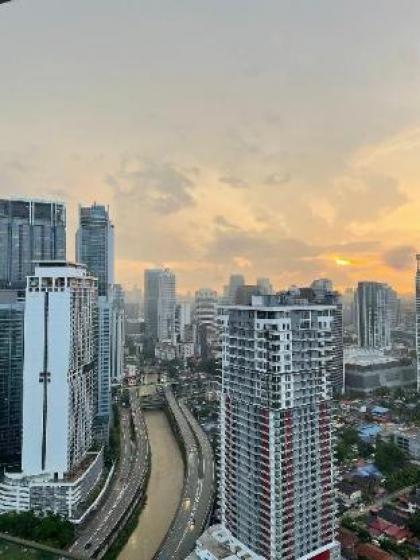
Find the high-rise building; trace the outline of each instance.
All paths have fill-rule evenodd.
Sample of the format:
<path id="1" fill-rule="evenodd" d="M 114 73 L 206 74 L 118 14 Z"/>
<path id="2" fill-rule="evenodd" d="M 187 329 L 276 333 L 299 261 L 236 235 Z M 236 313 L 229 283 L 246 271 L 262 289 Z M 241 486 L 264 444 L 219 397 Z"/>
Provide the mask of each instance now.
<path id="1" fill-rule="evenodd" d="M 262 295 L 262 294 L 258 286 L 254 285 L 242 285 L 237 288 L 235 294 L 235 299 L 233 304 L 242 305 L 247 305 L 251 303 L 253 296 Z"/>
<path id="2" fill-rule="evenodd" d="M 389 286 L 388 298 L 390 310 L 391 330 L 397 327 L 400 321 L 400 300 L 396 291 Z"/>
<path id="3" fill-rule="evenodd" d="M 105 206 L 94 204 L 89 207 L 79 207 L 79 228 L 76 235 L 76 261 L 85 264 L 89 273 L 98 279 L 98 295 L 103 296 L 108 295 L 109 288 L 114 282 L 114 228 L 110 220 L 109 213 Z"/>
<path id="4" fill-rule="evenodd" d="M 23 364 L 24 349 L 23 345 L 24 339 L 23 335 L 24 329 L 24 304 L 17 291 L 9 290 L 0 290 L 0 465 L 15 466 L 20 466 L 22 419 Z"/>
<path id="5" fill-rule="evenodd" d="M 0 512 L 15 510 L 53 511 L 71 518 L 77 514 L 78 507 L 83 504 L 100 479 L 103 466 L 103 452 L 92 452 L 95 399 L 94 385 L 96 376 L 97 360 L 96 322 L 97 306 L 97 294 L 96 279 L 87 275 L 85 267 L 63 261 L 43 262 L 36 267 L 34 275 L 28 277 L 25 304 L 24 333 L 25 344 L 23 378 L 23 412 L 22 473 L 6 473 L 0 484 Z"/>
<path id="6" fill-rule="evenodd" d="M 347 288 L 344 293 L 342 297 L 343 315 L 343 322 L 344 326 L 349 327 L 354 327 L 356 324 L 356 311 L 355 292 L 354 288 Z"/>
<path id="7" fill-rule="evenodd" d="M 12 200 L 8 199 L 0 199 L 0 288 L 25 288 L 27 276 L 33 274 L 36 262 L 57 259 L 61 260 L 66 258 L 66 216 L 64 204 L 55 202 L 37 200 L 21 199 Z"/>
<path id="8" fill-rule="evenodd" d="M 22 468 L 25 474 L 33 475 L 45 472 L 57 473 L 60 478 L 80 464 L 92 444 L 92 426 L 94 411 L 94 383 L 97 365 L 96 316 L 97 311 L 96 280 L 86 274 L 86 268 L 62 261 L 42 264 L 35 269 L 35 275 L 28 278 L 25 309 L 25 352 L 24 363 Z"/>
<path id="9" fill-rule="evenodd" d="M 274 293 L 273 287 L 271 283 L 269 278 L 259 277 L 261 278 L 257 278 L 257 286 L 261 295 L 269 295 Z"/>
<path id="10" fill-rule="evenodd" d="M 168 269 L 150 269 L 145 271 L 144 280 L 144 307 L 146 331 L 148 337 L 153 343 L 160 342 L 167 342 L 174 343 L 176 335 L 175 328 L 176 294 L 176 285 L 175 274 Z"/>
<path id="11" fill-rule="evenodd" d="M 297 299 L 295 294 L 286 293 L 276 296 L 255 296 L 251 305 L 226 307 L 220 317 L 222 333 L 221 453 L 220 476 L 222 529 L 231 550 L 245 549 L 252 559 L 261 558 L 272 560 L 339 558 L 339 548 L 335 540 L 336 521 L 335 515 L 334 467 L 332 416 L 331 366 L 334 360 L 334 344 L 333 328 L 336 306 L 307 302 L 302 293 Z"/>
<path id="12" fill-rule="evenodd" d="M 111 341 L 111 355 L 112 359 L 111 368 L 111 384 L 120 384 L 123 378 L 124 358 L 124 337 L 125 339 L 124 320 L 125 316 L 124 311 L 124 292 L 120 284 L 114 284 L 113 289 L 112 305 L 113 315 L 113 322 L 112 320 L 113 329 Z"/>
<path id="13" fill-rule="evenodd" d="M 239 274 L 232 274 L 229 279 L 229 282 L 227 286 L 224 286 L 223 295 L 223 303 L 227 305 L 234 304 L 236 300 L 236 295 L 238 288 L 245 285 L 245 280 L 243 275 Z"/>
<path id="14" fill-rule="evenodd" d="M 192 342 L 192 305 L 190 301 L 179 301 L 176 306 L 176 330 L 177 340 L 180 342 Z"/>
<path id="15" fill-rule="evenodd" d="M 138 321 L 143 317 L 143 299 L 142 290 L 135 285 L 131 290 L 125 291 L 124 304 L 125 314 L 125 318 Z"/>
<path id="16" fill-rule="evenodd" d="M 321 279 L 316 279 L 311 283 L 310 288 L 311 288 L 317 293 L 321 293 L 332 292 L 333 290 L 333 285 L 331 280 L 326 278 L 319 278 Z"/>
<path id="17" fill-rule="evenodd" d="M 88 207 L 79 207 L 79 228 L 76 235 L 76 260 L 87 267 L 88 272 L 97 279 L 98 285 L 98 375 L 95 383 L 96 389 L 96 413 L 97 417 L 96 428 L 97 434 L 100 438 L 107 433 L 107 425 L 111 411 L 111 384 L 122 379 L 122 363 L 124 342 L 123 337 L 124 332 L 123 327 L 124 318 L 123 307 L 121 303 L 121 287 L 114 284 L 114 227 L 110 219 L 109 212 L 106 206 L 95 204 Z"/>
<path id="18" fill-rule="evenodd" d="M 417 368 L 417 391 L 420 391 L 420 254 L 417 254 L 416 259 L 417 266 L 416 273 L 416 277 L 415 281 L 416 287 L 415 319 L 416 327 L 416 346 Z"/>
<path id="19" fill-rule="evenodd" d="M 198 352 L 203 358 L 207 358 L 212 352 L 212 348 L 215 344 L 218 338 L 217 312 L 218 302 L 218 296 L 216 291 L 208 288 L 202 288 L 195 292 L 194 317 L 196 327 L 198 348 Z"/>
<path id="20" fill-rule="evenodd" d="M 392 321 L 391 302 L 391 289 L 386 284 L 377 282 L 359 282 L 356 295 L 357 313 L 358 338 L 360 347 L 382 349 L 391 346 L 391 325 Z"/>

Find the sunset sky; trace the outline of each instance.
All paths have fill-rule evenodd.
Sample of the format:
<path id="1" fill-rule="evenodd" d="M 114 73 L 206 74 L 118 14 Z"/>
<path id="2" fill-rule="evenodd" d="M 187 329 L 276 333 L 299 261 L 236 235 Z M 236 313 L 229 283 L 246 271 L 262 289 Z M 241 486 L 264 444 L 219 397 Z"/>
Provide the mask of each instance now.
<path id="1" fill-rule="evenodd" d="M 176 271 L 180 292 L 207 285 L 220 289 L 231 272 L 242 272 L 251 284 L 257 276 L 269 276 L 277 288 L 327 275 L 342 289 L 360 280 L 385 280 L 404 293 L 413 290 L 414 254 L 420 250 L 420 2 L 416 0 L 304 0 L 15 0 L 0 7 L 0 195 L 57 198 L 68 203 L 68 257 L 73 257 L 77 204 L 108 203 L 116 229 L 117 279 L 127 286 L 142 284 L 144 267 L 166 264 Z"/>

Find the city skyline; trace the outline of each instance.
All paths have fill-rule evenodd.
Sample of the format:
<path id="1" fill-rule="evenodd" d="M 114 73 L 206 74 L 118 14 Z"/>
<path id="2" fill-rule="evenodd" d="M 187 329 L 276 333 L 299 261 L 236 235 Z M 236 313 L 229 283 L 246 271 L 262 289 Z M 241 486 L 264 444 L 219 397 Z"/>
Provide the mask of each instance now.
<path id="1" fill-rule="evenodd" d="M 251 278 L 264 274 L 280 289 L 292 284 L 306 284 L 315 277 L 330 277 L 340 289 L 363 280 L 387 282 L 402 293 L 413 292 L 412 274 L 420 238 L 417 218 L 420 208 L 417 165 L 420 142 L 420 111 L 417 100 L 419 39 L 416 24 L 420 15 L 420 7 L 407 0 L 398 5 L 389 0 L 381 1 L 381 18 L 377 17 L 376 1 L 364 6 L 363 13 L 352 3 L 340 6 L 330 0 L 313 4 L 267 1 L 263 10 L 254 2 L 215 3 L 200 7 L 190 0 L 181 5 L 100 1 L 58 4 L 52 0 L 7 3 L 1 11 L 0 34 L 5 45 L 1 57 L 4 87 L 0 93 L 3 114 L 0 147 L 0 196 L 59 198 L 67 203 L 69 241 L 74 239 L 78 204 L 109 204 L 114 223 L 120 233 L 116 248 L 116 276 L 125 286 L 140 285 L 144 269 L 163 264 L 175 271 L 181 292 L 207 286 L 219 290 L 231 272 L 239 272 Z M 13 59 L 8 56 L 7 44 L 15 44 Z"/>

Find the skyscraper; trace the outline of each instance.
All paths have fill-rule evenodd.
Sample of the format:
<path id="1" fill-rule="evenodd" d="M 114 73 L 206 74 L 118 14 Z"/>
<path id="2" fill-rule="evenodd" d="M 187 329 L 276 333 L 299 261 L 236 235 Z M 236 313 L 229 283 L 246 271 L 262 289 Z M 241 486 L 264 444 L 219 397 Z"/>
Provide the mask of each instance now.
<path id="1" fill-rule="evenodd" d="M 101 478 L 103 466 L 103 451 L 96 452 L 90 451 L 93 441 L 94 391 L 97 363 L 96 321 L 97 303 L 96 279 L 87 275 L 85 267 L 64 261 L 42 262 L 27 280 L 24 327 L 25 347 L 23 378 L 23 418 L 22 473 L 5 473 L 0 483 L 0 512 L 31 510 L 42 513 L 51 511 L 71 518 L 79 513 L 78 509 L 86 500 Z"/>
<path id="2" fill-rule="evenodd" d="M 168 342 L 173 343 L 175 339 L 176 284 L 175 275 L 168 269 L 151 269 L 145 270 L 144 283 L 144 306 L 146 330 L 147 335 L 152 342 Z"/>
<path id="3" fill-rule="evenodd" d="M 24 199 L 11 200 L 7 199 L 0 199 L 0 288 L 26 288 L 26 276 L 33 274 L 36 262 L 47 260 L 63 260 L 66 256 L 66 216 L 64 204 L 55 202 Z"/>
<path id="4" fill-rule="evenodd" d="M 391 289 L 385 284 L 377 282 L 359 282 L 358 285 L 356 298 L 357 308 L 357 321 L 359 346 L 367 348 L 371 348 L 382 349 L 390 346 L 391 342 L 392 309 L 391 302 L 392 296 Z"/>
<path id="5" fill-rule="evenodd" d="M 257 278 L 257 284 L 256 284 L 262 296 L 263 295 L 269 295 L 274 293 L 274 291 L 271 283 L 269 278 L 259 277 L 261 278 Z"/>
<path id="6" fill-rule="evenodd" d="M 180 342 L 192 342 L 192 305 L 190 301 L 179 301 L 176 306 L 176 314 L 175 318 L 176 322 L 176 330 L 177 340 Z"/>
<path id="7" fill-rule="evenodd" d="M 124 325 L 124 292 L 120 284 L 114 284 L 113 288 L 112 305 L 113 320 L 112 321 L 113 329 L 111 341 L 111 356 L 112 360 L 111 367 L 111 384 L 117 384 L 121 383 L 123 375 L 124 359 L 124 340 L 125 336 Z"/>
<path id="8" fill-rule="evenodd" d="M 205 359 L 209 357 L 212 347 L 216 342 L 218 330 L 217 319 L 217 311 L 218 299 L 217 292 L 208 288 L 202 288 L 195 292 L 194 317 L 197 329 L 198 349 L 199 354 Z"/>
<path id="9" fill-rule="evenodd" d="M 332 292 L 333 290 L 333 285 L 331 280 L 326 278 L 321 278 L 313 281 L 310 286 L 316 293 L 321 293 Z"/>
<path id="10" fill-rule="evenodd" d="M 221 458 L 221 497 L 222 529 L 229 542 L 249 552 L 251 558 L 282 559 L 325 559 L 339 557 L 339 548 L 335 541 L 335 512 L 331 392 L 331 365 L 334 354 L 334 340 L 332 331 L 336 306 L 305 302 L 304 297 L 286 293 L 278 296 L 255 296 L 251 305 L 226 307 L 221 318 L 222 330 Z"/>
<path id="11" fill-rule="evenodd" d="M 98 279 L 98 296 L 107 296 L 109 288 L 114 282 L 114 228 L 110 220 L 108 210 L 102 205 L 97 205 L 96 203 L 89 207 L 79 207 L 79 228 L 76 235 L 76 261 L 85 264 L 89 273 Z"/>
<path id="12" fill-rule="evenodd" d="M 232 274 L 230 277 L 228 286 L 227 291 L 228 304 L 235 304 L 236 300 L 237 289 L 245 285 L 245 280 L 243 274 Z"/>
<path id="13" fill-rule="evenodd" d="M 16 291 L 8 290 L 0 290 L 0 464 L 16 466 L 20 465 L 22 421 L 23 360 L 24 304 Z"/>
<path id="14" fill-rule="evenodd" d="M 416 262 L 417 266 L 415 283 L 416 287 L 416 302 L 415 306 L 416 310 L 416 347 L 417 369 L 417 391 L 420 391 L 420 254 L 416 254 Z"/>
<path id="15" fill-rule="evenodd" d="M 25 353 L 24 364 L 22 469 L 25 474 L 58 473 L 59 479 L 80 464 L 92 444 L 92 425 L 94 413 L 94 383 L 97 365 L 96 322 L 97 304 L 95 279 L 87 275 L 84 267 L 64 262 L 44 263 L 36 268 L 35 275 L 28 278 L 25 309 Z"/>
<path id="16" fill-rule="evenodd" d="M 95 204 L 88 207 L 79 207 L 79 228 L 76 235 L 76 260 L 87 267 L 88 272 L 98 280 L 98 376 L 95 384 L 96 388 L 96 396 L 97 430 L 98 434 L 107 434 L 107 425 L 111 411 L 111 382 L 122 378 L 123 332 L 123 308 L 118 297 L 119 290 L 114 284 L 114 227 L 110 219 L 109 212 L 106 206 Z"/>

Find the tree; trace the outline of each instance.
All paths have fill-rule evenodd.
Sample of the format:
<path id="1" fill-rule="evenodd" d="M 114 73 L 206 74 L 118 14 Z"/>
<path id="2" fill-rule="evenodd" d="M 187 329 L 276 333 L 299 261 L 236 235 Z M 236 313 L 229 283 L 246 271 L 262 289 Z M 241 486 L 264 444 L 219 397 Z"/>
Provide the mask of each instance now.
<path id="1" fill-rule="evenodd" d="M 55 514 L 49 513 L 44 516 L 38 516 L 32 511 L 18 513 L 8 513 L 0 515 L 0 532 L 6 532 L 14 536 L 29 540 L 31 540 L 59 548 L 66 548 L 74 539 L 74 526 L 68 521 Z"/>
<path id="2" fill-rule="evenodd" d="M 420 511 L 416 511 L 409 519 L 407 525 L 410 530 L 416 537 L 420 538 Z"/>
<path id="3" fill-rule="evenodd" d="M 375 457 L 375 463 L 379 470 L 385 474 L 390 474 L 403 468 L 407 465 L 408 461 L 406 454 L 396 445 L 394 443 L 388 442 L 378 441 L 376 446 Z"/>

